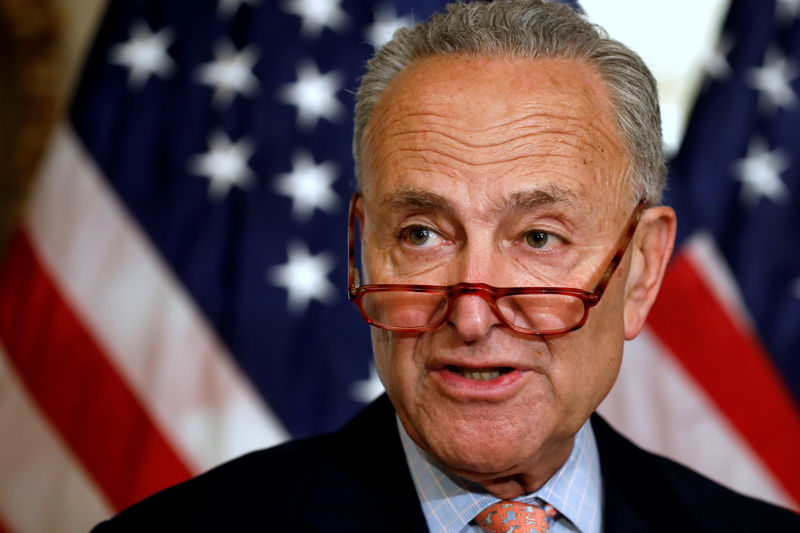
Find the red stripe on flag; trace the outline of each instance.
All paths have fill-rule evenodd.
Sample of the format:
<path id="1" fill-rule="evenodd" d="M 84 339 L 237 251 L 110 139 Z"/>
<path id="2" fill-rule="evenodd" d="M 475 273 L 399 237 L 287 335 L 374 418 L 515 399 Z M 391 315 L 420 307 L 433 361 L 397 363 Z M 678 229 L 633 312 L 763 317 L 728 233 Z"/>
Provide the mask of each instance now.
<path id="1" fill-rule="evenodd" d="M 121 509 L 161 489 L 190 477 L 189 470 L 150 419 L 89 332 L 73 312 L 39 261 L 26 235 L 18 231 L 12 242 L 0 270 L 0 336 L 12 362 L 41 408 L 99 485 L 115 508 Z"/>
<path id="2" fill-rule="evenodd" d="M 720 303 L 698 274 L 685 254 L 679 254 L 668 270 L 661 291 L 647 322 L 661 340 L 704 389 L 761 458 L 795 501 L 800 502 L 800 424 L 800 412 L 781 377 L 758 340 L 737 327 Z"/>

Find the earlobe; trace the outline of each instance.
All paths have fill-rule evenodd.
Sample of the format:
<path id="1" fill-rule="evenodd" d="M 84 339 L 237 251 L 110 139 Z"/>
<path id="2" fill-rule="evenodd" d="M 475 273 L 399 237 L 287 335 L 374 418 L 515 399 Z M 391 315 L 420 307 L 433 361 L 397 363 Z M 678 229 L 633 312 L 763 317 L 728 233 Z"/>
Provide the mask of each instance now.
<path id="1" fill-rule="evenodd" d="M 645 320 L 654 302 L 658 292 L 672 252 L 676 231 L 676 215 L 672 208 L 665 206 L 657 206 L 646 210 L 641 219 L 632 245 L 631 263 L 625 288 L 624 315 L 624 332 L 626 341 L 636 337 L 644 327 Z"/>

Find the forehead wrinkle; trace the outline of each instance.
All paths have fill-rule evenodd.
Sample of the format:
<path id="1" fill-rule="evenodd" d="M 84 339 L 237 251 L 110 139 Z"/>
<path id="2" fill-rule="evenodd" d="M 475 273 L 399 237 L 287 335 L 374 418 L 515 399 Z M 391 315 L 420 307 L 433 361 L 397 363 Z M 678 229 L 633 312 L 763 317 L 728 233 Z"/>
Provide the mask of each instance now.
<path id="1" fill-rule="evenodd" d="M 561 118 L 567 123 L 562 127 L 549 125 L 545 128 L 537 128 L 523 123 L 524 119 L 517 119 L 481 130 L 466 131 L 461 135 L 450 133 L 453 129 L 441 124 L 433 124 L 428 129 L 418 126 L 413 129 L 397 131 L 381 128 L 382 134 L 373 136 L 370 145 L 372 156 L 381 159 L 405 152 L 433 153 L 466 164 L 475 166 L 498 163 L 512 162 L 528 156 L 540 156 L 575 157 L 574 153 L 564 154 L 558 153 L 557 147 L 561 145 L 577 152 L 591 151 L 602 154 L 607 151 L 603 142 L 592 142 L 594 132 L 599 133 L 605 140 L 612 141 L 613 136 L 581 120 Z M 550 150 L 533 153 L 518 154 L 544 136 L 551 146 Z M 505 147 L 509 156 L 496 159 L 486 159 L 497 154 L 473 153 L 473 151 Z M 490 131 L 500 131 L 503 137 L 491 135 L 484 139 L 476 137 Z M 388 151 L 383 148 L 388 142 L 391 147 Z M 613 143 L 612 148 L 619 148 L 619 144 Z M 538 115 L 547 119 L 547 114 Z M 508 126 L 519 123 L 519 127 Z"/>
<path id="2" fill-rule="evenodd" d="M 590 149 L 598 153 L 604 153 L 602 146 L 583 142 L 576 134 L 558 129 L 551 129 L 546 131 L 531 132 L 490 143 L 467 143 L 455 136 L 438 131 L 422 130 L 386 134 L 374 140 L 371 156 L 374 163 L 385 162 L 406 154 L 413 154 L 428 163 L 443 159 L 469 166 L 476 167 L 512 163 L 543 158 L 558 158 L 578 163 L 582 158 L 580 153 Z M 535 152 L 529 149 L 541 136 L 546 138 L 546 143 L 538 143 Z M 430 141 L 415 139 L 416 134 L 429 137 Z M 489 150 L 494 148 L 507 148 L 503 150 L 474 152 L 478 150 Z M 390 142 L 390 149 L 384 150 L 384 144 Z M 409 140 L 397 140 L 405 138 Z"/>
<path id="3" fill-rule="evenodd" d="M 578 149 L 589 147 L 599 151 L 598 147 L 593 144 L 581 143 L 576 134 L 557 128 L 543 130 L 515 135 L 493 142 L 481 142 L 464 140 L 455 135 L 433 130 L 411 130 L 387 135 L 386 140 L 393 138 L 402 138 L 406 136 L 423 135 L 433 137 L 440 137 L 453 142 L 457 146 L 475 149 L 504 147 L 510 145 L 512 149 L 516 149 L 520 144 L 527 146 L 526 142 L 539 137 L 557 136 L 551 143 L 556 145 L 561 144 Z M 379 141 L 378 145 L 383 144 Z"/>
<path id="4" fill-rule="evenodd" d="M 526 139 L 540 135 L 553 135 L 558 136 L 554 142 L 564 144 L 582 151 L 589 148 L 598 153 L 605 153 L 604 145 L 617 150 L 624 152 L 624 148 L 615 130 L 610 132 L 602 123 L 598 124 L 594 120 L 589 121 L 579 118 L 559 116 L 546 113 L 540 113 L 535 115 L 529 115 L 525 118 L 535 116 L 550 120 L 545 122 L 546 126 L 533 126 L 536 131 L 515 136 L 511 139 Z M 519 127 L 512 127 L 512 130 L 529 130 L 532 126 L 524 123 L 525 117 L 518 120 L 510 121 L 504 126 L 496 126 L 506 128 L 515 123 L 520 123 Z M 552 124 L 558 121 L 563 124 Z"/>
<path id="5" fill-rule="evenodd" d="M 496 157 L 490 160 L 482 160 L 482 157 L 470 158 L 463 157 L 467 154 L 451 154 L 431 148 L 402 148 L 393 151 L 393 153 L 384 158 L 388 159 L 399 154 L 407 153 L 416 155 L 428 165 L 434 165 L 438 164 L 450 169 L 451 167 L 440 160 L 445 160 L 469 167 L 484 167 L 518 162 L 528 160 L 534 160 L 540 158 L 558 158 L 565 159 L 571 162 L 575 160 L 574 155 L 554 152 L 542 152 L 534 154 L 522 154 L 505 157 L 500 158 Z M 421 167 L 417 170 L 424 171 L 429 171 L 434 169 L 430 168 Z"/>
<path id="6" fill-rule="evenodd" d="M 525 116 L 494 127 L 493 129 L 508 130 L 507 141 L 514 142 L 532 141 L 539 137 L 551 137 L 549 145 L 554 146 L 563 145 L 573 149 L 577 152 L 593 152 L 606 159 L 609 151 L 623 154 L 627 160 L 627 151 L 615 128 L 610 130 L 604 123 L 596 120 L 586 120 L 582 118 L 542 112 L 529 114 Z M 527 122 L 532 118 L 542 119 L 538 124 L 531 124 Z M 541 155 L 560 155 L 548 152 Z M 502 145 L 502 142 L 487 146 Z"/>
<path id="7" fill-rule="evenodd" d="M 445 126 L 454 126 L 468 134 L 479 134 L 497 130 L 504 131 L 519 123 L 523 128 L 536 127 L 556 121 L 561 121 L 579 130 L 598 132 L 607 143 L 618 145 L 622 142 L 616 122 L 613 118 L 613 109 L 608 121 L 600 119 L 603 113 L 599 107 L 597 98 L 584 95 L 577 107 L 556 101 L 541 102 L 534 100 L 523 102 L 517 107 L 509 107 L 497 113 L 491 113 L 486 117 L 473 107 L 469 108 L 471 120 L 462 119 L 464 109 L 454 108 L 451 101 L 438 95 L 425 95 L 431 100 L 408 99 L 408 95 L 400 94 L 388 100 L 380 111 L 379 121 L 384 128 L 405 122 L 409 120 L 420 120 L 420 126 L 440 118 Z M 492 120 L 501 120 L 493 125 Z M 481 120 L 486 124 L 477 124 Z M 593 117 L 587 120 L 586 116 Z"/>

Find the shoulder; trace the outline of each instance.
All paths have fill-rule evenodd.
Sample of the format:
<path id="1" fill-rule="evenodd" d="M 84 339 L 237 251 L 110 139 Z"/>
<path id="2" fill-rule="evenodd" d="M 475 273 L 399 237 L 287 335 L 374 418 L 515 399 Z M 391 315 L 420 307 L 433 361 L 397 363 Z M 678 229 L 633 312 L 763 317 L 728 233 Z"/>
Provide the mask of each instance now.
<path id="1" fill-rule="evenodd" d="M 614 525 L 623 521 L 643 524 L 642 530 L 669 530 L 669 524 L 676 526 L 681 523 L 685 531 L 709 531 L 727 528 L 732 531 L 749 531 L 758 523 L 757 529 L 780 531 L 800 531 L 800 515 L 774 505 L 741 494 L 727 488 L 672 460 L 643 450 L 615 431 L 600 416 L 593 416 L 592 421 L 600 456 L 606 507 L 605 514 L 607 531 L 615 531 Z M 636 530 L 627 527 L 626 531 Z M 644 524 L 652 526 L 645 529 Z"/>
<path id="2" fill-rule="evenodd" d="M 407 510 L 412 495 L 414 504 L 418 506 L 395 425 L 394 410 L 385 396 L 366 408 L 342 429 L 336 432 L 306 439 L 292 441 L 276 447 L 251 453 L 226 463 L 192 479 L 160 492 L 129 508 L 96 528 L 96 533 L 139 531 L 242 531 L 259 530 L 279 518 L 282 522 L 294 524 L 296 531 L 314 530 L 321 508 L 329 514 L 336 512 L 335 501 L 341 506 L 372 500 L 375 509 L 385 506 L 389 514 Z"/>
<path id="3" fill-rule="evenodd" d="M 187 481 L 166 489 L 126 509 L 111 520 L 99 525 L 95 531 L 137 531 L 157 529 L 172 530 L 218 531 L 263 525 L 273 511 L 278 509 L 285 513 L 299 513 L 303 502 L 308 499 L 309 481 L 317 476 L 332 436 L 325 435 L 303 440 L 294 441 L 272 448 L 253 452 L 223 464 Z"/>

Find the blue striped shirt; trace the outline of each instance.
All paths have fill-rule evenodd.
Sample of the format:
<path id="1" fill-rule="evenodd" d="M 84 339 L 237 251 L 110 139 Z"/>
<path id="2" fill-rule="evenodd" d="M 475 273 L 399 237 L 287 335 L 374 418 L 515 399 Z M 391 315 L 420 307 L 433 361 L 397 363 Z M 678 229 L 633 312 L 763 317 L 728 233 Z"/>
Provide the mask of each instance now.
<path id="1" fill-rule="evenodd" d="M 589 420 L 577 433 L 569 458 L 553 477 L 537 490 L 514 500 L 526 503 L 548 503 L 562 514 L 551 526 L 551 533 L 577 532 L 586 533 L 599 533 L 601 529 L 602 507 L 602 491 L 599 458 L 595 439 Z M 456 483 L 429 454 L 422 450 L 411 440 L 398 420 L 398 426 L 407 461 L 428 526 L 431 533 L 464 533 L 481 532 L 477 525 L 470 523 L 475 516 L 499 499 L 475 484 Z"/>

